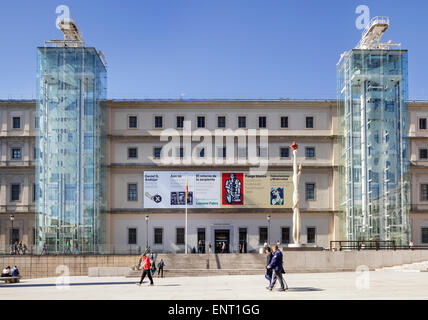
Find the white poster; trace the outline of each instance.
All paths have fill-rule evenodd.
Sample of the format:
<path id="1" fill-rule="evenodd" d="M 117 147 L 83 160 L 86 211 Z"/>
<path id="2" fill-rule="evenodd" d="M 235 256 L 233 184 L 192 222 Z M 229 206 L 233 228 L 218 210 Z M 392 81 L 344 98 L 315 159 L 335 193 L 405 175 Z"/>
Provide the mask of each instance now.
<path id="1" fill-rule="evenodd" d="M 220 208 L 220 173 L 213 171 L 144 171 L 144 208 L 185 208 L 186 177 L 188 182 L 188 195 L 187 204 L 188 208 Z"/>

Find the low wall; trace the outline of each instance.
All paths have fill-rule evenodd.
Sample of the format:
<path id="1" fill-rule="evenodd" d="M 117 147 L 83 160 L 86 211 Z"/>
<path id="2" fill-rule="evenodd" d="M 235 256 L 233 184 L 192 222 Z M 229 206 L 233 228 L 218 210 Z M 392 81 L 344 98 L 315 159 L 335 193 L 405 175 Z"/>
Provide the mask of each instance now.
<path id="1" fill-rule="evenodd" d="M 371 270 L 377 268 L 423 261 L 428 261 L 428 250 L 393 250 L 363 251 L 284 251 L 285 268 L 286 272 L 315 272 L 354 271 L 359 265 L 365 265 Z M 109 255 L 75 256 L 0 256 L 0 269 L 8 265 L 12 266 L 17 265 L 24 278 L 56 277 L 63 273 L 63 266 L 67 266 L 70 276 L 88 276 L 88 268 L 96 268 L 91 270 L 92 276 L 111 276 L 124 274 L 125 270 L 139 261 L 139 255 Z M 159 254 L 157 258 L 163 258 L 167 269 L 203 269 L 207 268 L 212 269 L 258 269 L 263 268 L 265 261 L 265 255 L 257 254 L 211 254 L 209 258 L 205 255 L 193 254 Z"/>

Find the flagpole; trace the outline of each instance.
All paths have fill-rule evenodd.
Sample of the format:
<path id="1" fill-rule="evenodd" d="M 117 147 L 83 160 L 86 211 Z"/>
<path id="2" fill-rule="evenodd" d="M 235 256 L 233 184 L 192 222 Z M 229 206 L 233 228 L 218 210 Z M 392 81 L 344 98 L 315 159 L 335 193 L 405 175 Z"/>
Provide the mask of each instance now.
<path id="1" fill-rule="evenodd" d="M 187 218 L 187 213 L 188 191 L 188 178 L 186 175 L 186 188 L 185 205 L 185 254 L 189 253 L 188 252 L 187 239 L 188 227 Z"/>

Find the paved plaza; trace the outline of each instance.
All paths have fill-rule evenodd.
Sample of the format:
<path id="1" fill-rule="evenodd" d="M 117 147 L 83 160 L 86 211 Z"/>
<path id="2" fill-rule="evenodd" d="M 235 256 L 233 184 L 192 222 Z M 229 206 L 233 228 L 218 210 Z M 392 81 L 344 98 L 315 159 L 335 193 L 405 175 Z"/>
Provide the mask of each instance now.
<path id="1" fill-rule="evenodd" d="M 167 300 L 182 299 L 188 300 L 205 299 L 229 299 L 233 300 L 246 299 L 344 299 L 428 299 L 428 272 L 377 272 L 362 273 L 347 272 L 339 273 L 298 273 L 285 275 L 290 289 L 286 292 L 270 291 L 266 290 L 267 281 L 261 276 L 224 276 L 200 277 L 154 278 L 155 286 L 149 287 L 147 279 L 140 288 L 136 284 L 137 278 L 113 277 L 70 277 L 70 287 L 58 286 L 55 283 L 61 283 L 61 278 L 24 279 L 18 284 L 0 284 L 0 300 L 13 299 L 65 299 L 145 299 Z"/>

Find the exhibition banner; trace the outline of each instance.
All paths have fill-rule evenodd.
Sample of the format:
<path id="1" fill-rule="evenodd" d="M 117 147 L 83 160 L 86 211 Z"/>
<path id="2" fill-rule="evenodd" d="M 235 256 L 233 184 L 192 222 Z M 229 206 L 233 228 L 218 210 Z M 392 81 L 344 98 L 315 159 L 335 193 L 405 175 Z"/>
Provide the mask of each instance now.
<path id="1" fill-rule="evenodd" d="M 185 208 L 186 178 L 188 183 L 188 195 L 187 204 L 188 208 L 291 208 L 293 188 L 291 171 L 273 171 L 263 175 L 251 175 L 245 172 L 191 171 L 145 171 L 144 176 L 144 208 Z"/>
<path id="2" fill-rule="evenodd" d="M 213 171 L 146 171 L 144 174 L 144 208 L 185 208 L 185 204 L 186 179 L 188 183 L 188 195 L 187 204 L 188 208 L 218 208 L 220 205 L 220 173 Z"/>
<path id="3" fill-rule="evenodd" d="M 282 172 L 273 171 L 263 175 L 249 175 L 248 173 L 230 172 L 222 172 L 222 207 L 239 206 L 246 208 L 292 208 L 292 195 L 293 191 L 292 176 L 292 172 Z"/>

